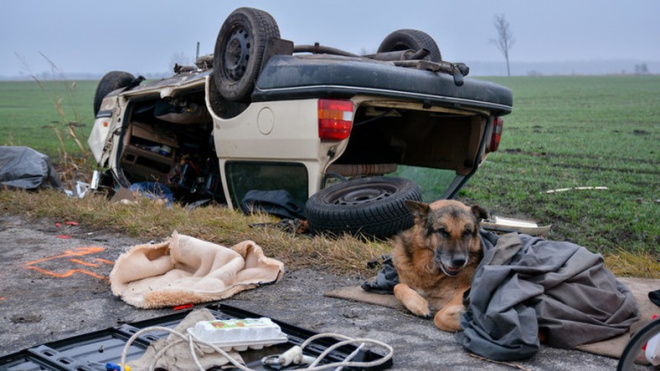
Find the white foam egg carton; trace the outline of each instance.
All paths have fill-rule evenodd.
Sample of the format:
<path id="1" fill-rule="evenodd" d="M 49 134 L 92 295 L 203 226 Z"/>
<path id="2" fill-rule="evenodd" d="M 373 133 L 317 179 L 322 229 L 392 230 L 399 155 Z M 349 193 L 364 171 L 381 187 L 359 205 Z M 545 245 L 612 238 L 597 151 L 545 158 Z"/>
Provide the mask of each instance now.
<path id="1" fill-rule="evenodd" d="M 220 348 L 225 351 L 235 350 L 236 351 L 244 351 L 248 349 L 259 349 L 276 344 L 283 343 L 288 341 L 287 335 L 280 330 L 282 329 L 269 318 L 264 317 L 260 318 L 253 318 L 222 320 L 202 321 L 196 323 L 194 327 L 188 328 L 188 332 L 198 339 L 212 344 Z"/>

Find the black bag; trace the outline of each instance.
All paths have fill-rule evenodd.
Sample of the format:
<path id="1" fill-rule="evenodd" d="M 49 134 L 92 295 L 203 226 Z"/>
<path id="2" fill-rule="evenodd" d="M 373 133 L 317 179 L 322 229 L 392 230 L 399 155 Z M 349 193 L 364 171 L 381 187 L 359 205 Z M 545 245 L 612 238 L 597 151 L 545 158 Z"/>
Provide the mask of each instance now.
<path id="1" fill-rule="evenodd" d="M 260 190 L 249 190 L 242 200 L 240 206 L 241 210 L 246 214 L 258 212 L 263 212 L 274 215 L 281 218 L 296 219 L 306 219 L 304 215 L 304 209 L 295 202 L 288 191 L 284 190 L 274 190 L 270 191 Z"/>

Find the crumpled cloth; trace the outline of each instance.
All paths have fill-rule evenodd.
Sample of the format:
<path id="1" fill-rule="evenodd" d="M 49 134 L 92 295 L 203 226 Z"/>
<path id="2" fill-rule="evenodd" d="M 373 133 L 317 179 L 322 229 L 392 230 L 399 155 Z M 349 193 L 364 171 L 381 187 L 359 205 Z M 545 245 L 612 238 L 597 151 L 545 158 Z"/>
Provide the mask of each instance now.
<path id="1" fill-rule="evenodd" d="M 133 371 L 145 371 L 150 369 L 150 365 L 155 362 L 154 369 L 158 370 L 179 371 L 198 370 L 199 369 L 192 356 L 188 340 L 184 341 L 178 336 L 174 334 L 170 334 L 151 343 L 144 353 L 139 359 L 127 362 Z M 215 351 L 211 347 L 202 345 L 195 346 L 196 356 L 198 360 L 205 370 L 214 369 L 219 369 L 223 366 L 229 363 L 229 360 Z M 197 322 L 204 321 L 210 321 L 216 319 L 208 309 L 202 308 L 190 312 L 174 329 L 176 331 L 182 334 L 190 336 L 187 331 L 188 328 L 193 328 Z M 235 351 L 231 351 L 227 353 L 235 360 L 240 363 L 245 364 L 239 353 Z M 153 359 L 166 347 L 170 347 L 156 359 Z"/>
<path id="2" fill-rule="evenodd" d="M 284 266 L 282 262 L 265 256 L 261 247 L 252 241 L 244 241 L 229 248 L 174 232 L 171 237 L 161 243 L 137 245 L 118 257 L 110 275 L 111 291 L 127 303 L 140 308 L 156 308 L 193 303 L 201 303 L 225 299 L 239 292 L 263 285 L 277 282 L 284 274 Z"/>
<path id="3" fill-rule="evenodd" d="M 530 358 L 540 349 L 538 334 L 545 333 L 547 345 L 559 348 L 572 349 L 579 345 L 604 340 L 625 333 L 639 318 L 639 311 L 636 300 L 629 289 L 615 278 L 613 274 L 606 269 L 601 255 L 589 252 L 586 248 L 567 242 L 550 241 L 528 235 L 511 233 L 500 237 L 495 247 L 486 251 L 482 261 L 477 269 L 468 298 L 467 312 L 461 317 L 462 332 L 457 333 L 456 339 L 471 352 L 499 361 L 509 361 Z"/>

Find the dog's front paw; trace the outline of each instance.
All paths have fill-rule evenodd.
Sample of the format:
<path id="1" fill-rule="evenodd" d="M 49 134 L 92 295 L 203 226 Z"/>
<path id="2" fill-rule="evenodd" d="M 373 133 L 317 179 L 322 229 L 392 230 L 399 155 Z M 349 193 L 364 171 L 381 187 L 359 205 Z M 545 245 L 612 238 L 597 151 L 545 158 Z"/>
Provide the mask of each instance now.
<path id="1" fill-rule="evenodd" d="M 412 302 L 403 303 L 409 311 L 417 316 L 427 319 L 433 318 L 432 308 L 428 304 L 428 303 L 425 299 L 421 298 L 420 302 L 416 300 Z"/>
<path id="2" fill-rule="evenodd" d="M 399 284 L 394 287 L 394 293 L 396 298 L 400 300 L 405 307 L 412 313 L 418 316 L 425 318 L 431 318 L 432 312 L 430 307 L 428 301 L 421 296 L 407 285 L 403 284 Z"/>
<path id="3" fill-rule="evenodd" d="M 465 307 L 462 305 L 450 305 L 443 308 L 435 314 L 434 321 L 435 325 L 441 330 L 451 332 L 455 332 L 460 330 L 460 319 L 461 315 L 465 312 Z"/>

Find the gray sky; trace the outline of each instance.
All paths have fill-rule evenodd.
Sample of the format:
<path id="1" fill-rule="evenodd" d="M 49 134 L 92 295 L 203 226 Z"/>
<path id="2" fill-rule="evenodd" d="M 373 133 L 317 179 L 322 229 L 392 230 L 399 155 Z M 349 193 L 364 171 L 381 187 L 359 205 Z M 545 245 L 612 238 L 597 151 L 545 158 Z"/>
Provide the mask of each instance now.
<path id="1" fill-rule="evenodd" d="M 212 53 L 217 34 L 224 19 L 234 9 L 243 6 L 255 7 L 269 12 L 278 23 L 282 37 L 300 44 L 319 43 L 357 53 L 374 52 L 385 36 L 396 29 L 413 28 L 427 32 L 435 39 L 446 61 L 503 61 L 502 54 L 488 41 L 496 36 L 493 21 L 495 14 L 503 14 L 509 22 L 515 41 L 510 54 L 511 62 L 541 62 L 575 60 L 633 59 L 643 61 L 660 61 L 660 0 L 560 0 L 544 1 L 522 0 L 368 0 L 247 0 L 239 1 L 217 0 L 0 0 L 0 33 L 2 37 L 0 52 L 0 76 L 14 76 L 51 71 L 48 59 L 65 73 L 104 73 L 111 70 L 124 70 L 134 74 L 170 71 L 174 55 L 183 53 L 192 61 L 195 55 L 196 43 L 200 42 L 200 54 Z"/>

